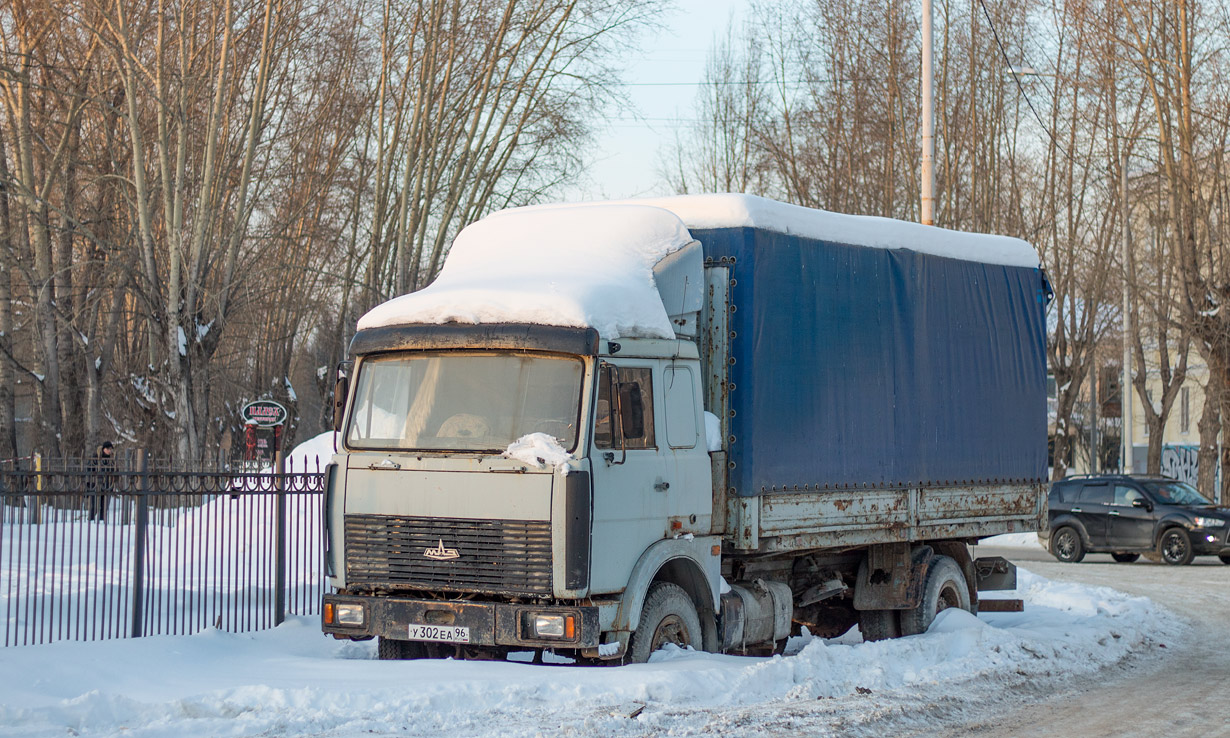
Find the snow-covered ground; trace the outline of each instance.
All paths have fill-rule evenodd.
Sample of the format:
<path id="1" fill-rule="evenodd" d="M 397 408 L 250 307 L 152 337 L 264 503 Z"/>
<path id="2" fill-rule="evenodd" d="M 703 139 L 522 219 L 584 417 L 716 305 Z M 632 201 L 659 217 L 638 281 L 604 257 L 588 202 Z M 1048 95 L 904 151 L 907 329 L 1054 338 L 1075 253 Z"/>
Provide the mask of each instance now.
<path id="1" fill-rule="evenodd" d="M 7 677 L 0 693 L 0 736 L 350 736 L 391 735 L 478 736 L 719 734 L 756 736 L 791 733 L 801 719 L 809 732 L 878 734 L 889 720 L 892 732 L 928 732 L 942 724 L 929 708 L 962 699 L 979 707 L 1020 701 L 1021 686 L 1062 691 L 1104 667 L 1182 639 L 1185 625 L 1149 600 L 1098 587 L 1047 580 L 1021 569 L 1018 592 L 997 595 L 1024 599 L 1025 612 L 972 616 L 962 611 L 945 611 L 926 635 L 864 644 L 856 629 L 837 639 L 795 638 L 783 657 L 749 658 L 670 650 L 658 652 L 648 664 L 617 667 L 544 666 L 518 662 L 378 661 L 374 643 L 337 642 L 322 635 L 315 617 L 298 617 L 273 630 L 240 634 L 211 629 L 191 635 L 0 648 L 0 673 Z M 323 467 L 332 451 L 332 433 L 308 440 L 293 452 L 295 469 Z M 1042 552 L 1034 533 L 995 537 L 984 543 Z M 122 533 L 127 527 L 117 519 L 97 528 Z M 192 525 L 178 519 L 168 530 Z M 164 559 L 155 546 L 150 561 Z"/>
<path id="2" fill-rule="evenodd" d="M 793 638 L 786 657 L 752 658 L 669 650 L 657 653 L 649 664 L 614 667 L 549 666 L 510 662 L 376 661 L 374 643 L 337 642 L 321 635 L 315 618 L 296 618 L 269 632 L 234 634 L 213 630 L 194 635 L 0 649 L 0 669 L 8 677 L 0 696 L 0 736 L 331 736 L 387 735 L 482 736 L 701 734 L 762 735 L 770 731 L 748 716 L 792 709 L 865 723 L 891 713 L 897 723 L 925 725 L 926 715 L 915 716 L 902 705 L 976 689 L 986 699 L 1014 702 L 1012 684 L 1065 684 L 1133 654 L 1150 653 L 1159 641 L 1179 638 L 1184 626 L 1151 601 L 1102 588 L 1050 581 L 1021 570 L 1016 596 L 1026 600 L 1025 612 L 972 616 L 962 611 L 943 612 L 927 635 L 865 644 L 855 630 L 837 639 Z M 739 714 L 714 730 L 713 715 Z"/>
<path id="3" fill-rule="evenodd" d="M 1013 533 L 990 537 L 980 541 L 979 546 L 988 546 L 1010 548 L 1039 549 L 1043 548 L 1036 533 L 1031 532 L 1029 533 Z"/>

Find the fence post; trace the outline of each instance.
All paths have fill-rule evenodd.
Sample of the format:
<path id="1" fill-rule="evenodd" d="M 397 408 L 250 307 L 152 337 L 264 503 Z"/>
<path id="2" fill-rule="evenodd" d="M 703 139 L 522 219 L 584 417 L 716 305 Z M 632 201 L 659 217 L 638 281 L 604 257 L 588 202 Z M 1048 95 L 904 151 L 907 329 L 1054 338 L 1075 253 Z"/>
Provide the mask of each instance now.
<path id="1" fill-rule="evenodd" d="M 286 615 L 286 602 L 285 593 L 287 576 L 286 533 L 286 502 L 285 487 L 286 459 L 283 451 L 279 449 L 275 456 L 276 476 L 275 480 L 276 498 L 275 533 L 275 591 L 274 604 L 275 626 L 283 623 Z"/>
<path id="2" fill-rule="evenodd" d="M 148 494 L 150 486 L 147 453 L 145 449 L 138 449 L 136 458 L 137 470 L 140 474 L 138 488 L 135 495 L 136 519 L 133 534 L 133 566 L 131 583 L 132 589 L 131 636 L 135 638 L 143 635 L 145 564 L 145 542 L 148 523 Z"/>
<path id="3" fill-rule="evenodd" d="M 35 495 L 30 499 L 28 512 L 30 523 L 37 525 L 42 524 L 42 508 L 43 472 L 43 463 L 42 455 L 36 451 L 33 458 L 35 474 Z"/>

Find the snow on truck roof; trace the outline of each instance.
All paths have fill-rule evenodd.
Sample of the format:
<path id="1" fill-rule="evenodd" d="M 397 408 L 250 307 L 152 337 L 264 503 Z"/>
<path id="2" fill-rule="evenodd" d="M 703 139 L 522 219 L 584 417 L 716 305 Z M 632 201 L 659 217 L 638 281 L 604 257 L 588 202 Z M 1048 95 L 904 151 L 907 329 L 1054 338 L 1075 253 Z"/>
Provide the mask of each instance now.
<path id="1" fill-rule="evenodd" d="M 958 232 L 883 218 L 836 214 L 747 195 L 719 194 L 526 207 L 499 211 L 464 228 L 456 238 L 438 278 L 426 288 L 379 305 L 360 318 L 358 329 L 408 324 L 484 323 L 520 323 L 595 328 L 603 338 L 673 338 L 675 333 L 654 280 L 654 269 L 662 260 L 694 241 L 688 229 L 751 227 L 838 243 L 876 248 L 903 248 L 950 258 L 1032 268 L 1040 263 L 1031 245 L 1015 238 Z"/>
<path id="2" fill-rule="evenodd" d="M 597 204 L 585 207 L 538 207 L 500 211 L 468 226 L 457 236 L 438 278 L 426 288 L 379 305 L 360 318 L 358 329 L 417 323 L 521 323 L 595 328 L 603 338 L 632 337 L 674 338 L 674 333 L 653 278 L 654 265 L 694 240 L 678 217 L 660 208 L 645 205 Z"/>
<path id="3" fill-rule="evenodd" d="M 701 229 L 736 227 L 752 227 L 835 243 L 886 249 L 906 249 L 939 256 L 977 262 L 1034 268 L 1040 265 L 1037 253 L 1029 243 L 1012 237 L 963 232 L 881 217 L 850 215 L 825 211 L 743 194 L 708 194 L 651 198 L 625 201 L 664 208 L 676 214 L 688 228 Z"/>

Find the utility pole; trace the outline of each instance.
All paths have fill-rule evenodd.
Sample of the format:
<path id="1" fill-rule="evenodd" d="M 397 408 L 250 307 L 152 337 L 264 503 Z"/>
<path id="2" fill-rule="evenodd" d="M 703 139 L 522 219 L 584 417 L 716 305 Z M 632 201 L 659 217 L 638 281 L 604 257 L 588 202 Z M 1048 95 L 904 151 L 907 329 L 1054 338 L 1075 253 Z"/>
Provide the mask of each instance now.
<path id="1" fill-rule="evenodd" d="M 1129 274 L 1130 245 L 1131 239 L 1128 199 L 1128 169 L 1129 157 L 1126 146 L 1123 150 L 1121 173 L 1121 201 L 1123 224 L 1122 232 L 1123 294 L 1122 320 L 1123 342 L 1123 377 L 1121 383 L 1121 434 L 1123 441 L 1123 472 L 1130 475 L 1133 471 L 1133 453 L 1132 432 L 1134 428 L 1133 421 L 1133 404 L 1130 338 L 1131 324 L 1131 312 Z"/>
<path id="2" fill-rule="evenodd" d="M 1096 367 L 1096 358 L 1091 358 L 1089 368 L 1090 399 L 1088 416 L 1090 453 L 1089 474 L 1097 474 L 1099 470 L 1099 465 L 1098 414 L 1098 373 Z"/>
<path id="3" fill-rule="evenodd" d="M 922 38 L 921 77 L 922 109 L 921 196 L 920 222 L 924 225 L 934 225 L 934 130 L 933 49 L 933 13 L 932 0 L 922 0 L 921 34 Z"/>

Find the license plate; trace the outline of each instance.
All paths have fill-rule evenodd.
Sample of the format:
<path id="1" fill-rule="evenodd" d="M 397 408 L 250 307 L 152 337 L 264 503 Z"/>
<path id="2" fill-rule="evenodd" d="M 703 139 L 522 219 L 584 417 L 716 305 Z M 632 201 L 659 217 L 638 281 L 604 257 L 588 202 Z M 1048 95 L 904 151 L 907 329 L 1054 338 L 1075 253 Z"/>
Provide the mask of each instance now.
<path id="1" fill-rule="evenodd" d="M 470 643 L 470 638 L 469 628 L 461 626 L 441 626 L 417 624 L 409 624 L 408 629 L 409 640 L 458 643 Z"/>

